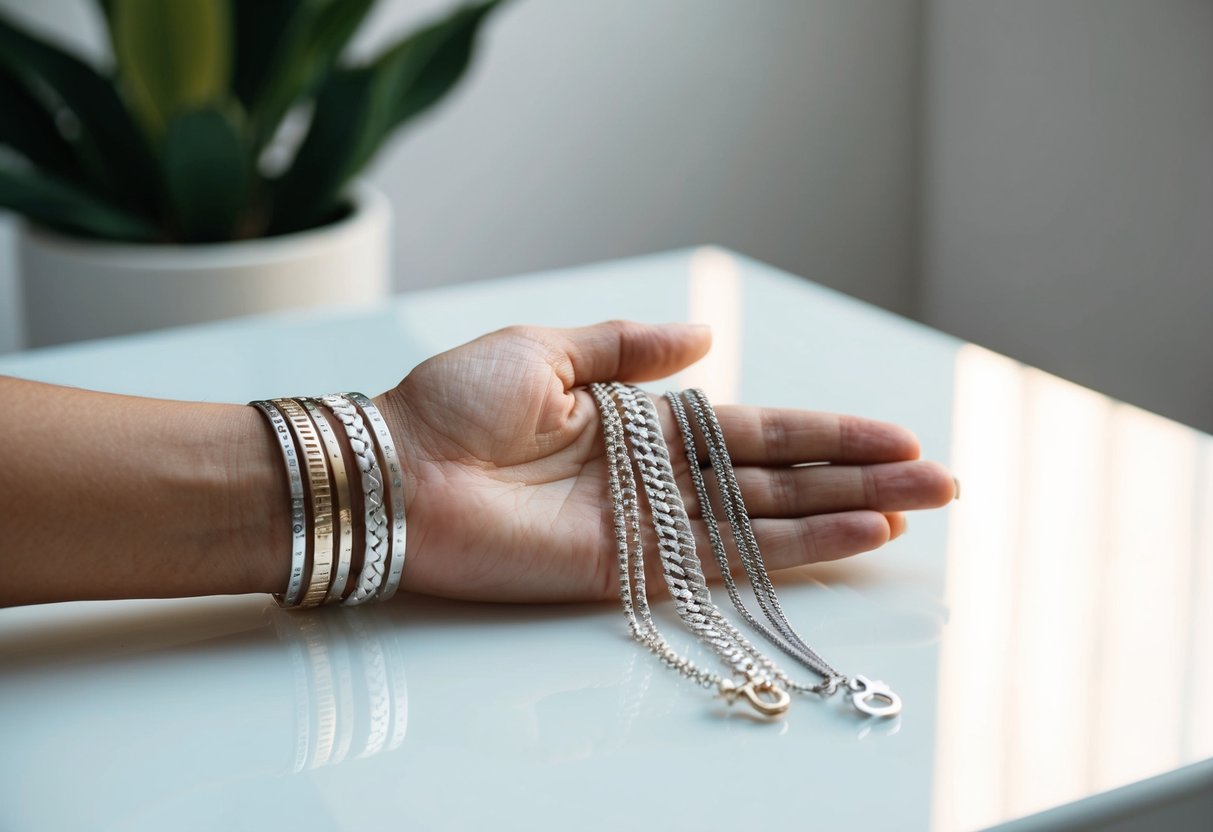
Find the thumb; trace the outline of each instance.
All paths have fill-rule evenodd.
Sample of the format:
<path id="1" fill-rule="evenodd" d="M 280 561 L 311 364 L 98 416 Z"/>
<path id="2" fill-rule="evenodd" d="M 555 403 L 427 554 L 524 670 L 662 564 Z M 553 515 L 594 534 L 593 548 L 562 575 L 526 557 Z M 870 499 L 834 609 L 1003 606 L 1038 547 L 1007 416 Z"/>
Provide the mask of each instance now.
<path id="1" fill-rule="evenodd" d="M 569 363 L 566 368 L 557 368 L 568 388 L 606 381 L 642 381 L 665 377 L 689 365 L 707 353 L 711 342 L 711 330 L 703 324 L 670 323 L 666 324 L 647 324 L 625 321 L 611 321 L 586 327 L 550 330 L 555 346 L 567 356 Z"/>

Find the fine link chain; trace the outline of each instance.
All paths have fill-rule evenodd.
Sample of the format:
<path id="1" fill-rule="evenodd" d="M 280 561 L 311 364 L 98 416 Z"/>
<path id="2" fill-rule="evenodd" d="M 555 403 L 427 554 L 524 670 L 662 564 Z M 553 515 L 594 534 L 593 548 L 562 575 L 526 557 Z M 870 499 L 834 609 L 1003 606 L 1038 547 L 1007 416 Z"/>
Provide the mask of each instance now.
<path id="1" fill-rule="evenodd" d="M 683 437 L 685 452 L 702 518 L 706 527 L 711 548 L 718 565 L 727 592 L 735 607 L 750 625 L 772 643 L 793 657 L 799 657 L 795 650 L 750 613 L 738 593 L 737 586 L 732 576 L 727 554 L 702 474 L 696 462 L 697 456 L 694 440 L 687 417 L 677 394 L 667 393 L 666 397 L 669 403 L 676 423 Z"/>
<path id="2" fill-rule="evenodd" d="M 723 504 L 747 574 L 763 612 L 796 650 L 792 655 L 823 678 L 823 683 L 808 690 L 831 697 L 843 683 L 852 697 L 852 704 L 861 712 L 871 716 L 890 717 L 900 712 L 902 705 L 900 697 L 886 684 L 860 675 L 848 678 L 839 673 L 803 640 L 787 619 L 765 567 L 725 443 L 722 429 L 713 408 L 702 390 L 692 389 L 685 394 L 705 438 Z M 690 465 L 694 476 L 703 479 L 697 465 Z M 748 620 L 756 624 L 747 610 L 741 610 Z M 785 650 L 783 643 L 775 642 Z"/>
<path id="3" fill-rule="evenodd" d="M 687 397 L 704 437 L 721 496 L 721 501 L 743 565 L 761 609 L 779 630 L 779 636 L 756 618 L 744 604 L 732 575 L 728 557 L 698 460 L 693 433 L 679 394 L 669 391 L 665 395 L 683 439 L 686 456 L 701 515 L 707 529 L 711 547 L 730 598 L 737 610 L 750 625 L 774 645 L 822 677 L 823 683 L 812 688 L 814 692 L 831 695 L 845 679 L 807 646 L 787 621 L 768 577 L 758 549 L 722 437 L 710 429 L 700 405 L 687 391 Z M 778 620 L 772 616 L 771 608 L 778 610 Z"/>
<path id="4" fill-rule="evenodd" d="M 366 541 L 362 570 L 357 584 L 344 603 L 348 605 L 358 605 L 370 599 L 382 583 L 389 546 L 382 474 L 376 458 L 373 440 L 357 408 L 344 395 L 332 394 L 318 398 L 343 425 L 361 475 L 361 480 L 364 492 Z"/>

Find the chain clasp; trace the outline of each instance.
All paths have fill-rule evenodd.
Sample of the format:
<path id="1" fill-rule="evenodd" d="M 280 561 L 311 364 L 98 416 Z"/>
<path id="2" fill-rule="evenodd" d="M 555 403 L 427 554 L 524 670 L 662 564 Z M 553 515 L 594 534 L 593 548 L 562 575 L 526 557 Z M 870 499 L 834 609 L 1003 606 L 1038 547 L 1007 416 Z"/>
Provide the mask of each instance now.
<path id="1" fill-rule="evenodd" d="M 718 686 L 720 693 L 730 705 L 740 696 L 745 698 L 754 710 L 764 716 L 772 717 L 781 715 L 788 710 L 790 703 L 790 696 L 787 691 L 767 680 L 750 679 L 739 685 L 730 679 L 721 679 Z M 764 698 L 763 694 L 770 694 L 770 698 Z"/>
<path id="2" fill-rule="evenodd" d="M 890 717 L 900 713 L 902 706 L 901 698 L 885 683 L 871 680 L 860 674 L 847 681 L 847 688 L 852 694 L 852 702 L 855 708 L 865 714 L 878 717 Z"/>

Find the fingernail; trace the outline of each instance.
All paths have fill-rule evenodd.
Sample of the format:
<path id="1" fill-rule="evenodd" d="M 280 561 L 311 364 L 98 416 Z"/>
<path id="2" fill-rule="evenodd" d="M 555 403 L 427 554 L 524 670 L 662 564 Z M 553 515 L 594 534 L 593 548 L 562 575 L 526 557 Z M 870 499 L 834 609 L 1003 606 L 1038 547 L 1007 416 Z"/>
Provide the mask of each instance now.
<path id="1" fill-rule="evenodd" d="M 954 500 L 959 500 L 961 496 L 961 483 L 958 477 L 953 477 L 954 487 Z"/>

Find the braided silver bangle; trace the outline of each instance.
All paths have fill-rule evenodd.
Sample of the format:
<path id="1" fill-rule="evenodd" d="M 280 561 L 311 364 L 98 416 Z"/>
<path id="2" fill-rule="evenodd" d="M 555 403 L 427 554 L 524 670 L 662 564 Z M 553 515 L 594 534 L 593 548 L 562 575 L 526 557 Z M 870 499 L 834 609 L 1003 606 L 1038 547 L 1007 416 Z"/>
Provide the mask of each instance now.
<path id="1" fill-rule="evenodd" d="M 383 466 L 386 470 L 385 486 L 389 499 L 392 538 L 389 563 L 384 582 L 376 598 L 379 602 L 389 600 L 396 592 L 400 583 L 406 552 L 406 512 L 402 466 L 387 424 L 372 401 L 361 393 L 352 392 L 347 395 L 363 412 L 379 440 L 378 446 L 383 456 Z"/>
<path id="2" fill-rule="evenodd" d="M 373 439 L 355 405 L 345 395 L 331 394 L 318 398 L 343 425 L 360 473 L 364 497 L 365 535 L 366 542 L 362 569 L 356 586 L 344 601 L 345 605 L 357 605 L 369 600 L 377 591 L 383 580 L 389 544 L 386 513 L 384 508 L 382 472 L 377 461 Z"/>
<path id="3" fill-rule="evenodd" d="M 286 592 L 272 596 L 280 605 L 286 607 L 297 606 L 302 592 L 304 572 L 306 568 L 307 536 L 307 526 L 305 510 L 305 500 L 299 460 L 293 437 L 285 419 L 279 411 L 267 401 L 259 400 L 248 403 L 266 416 L 278 441 L 285 461 L 290 497 L 290 515 L 292 534 L 291 565 Z"/>

